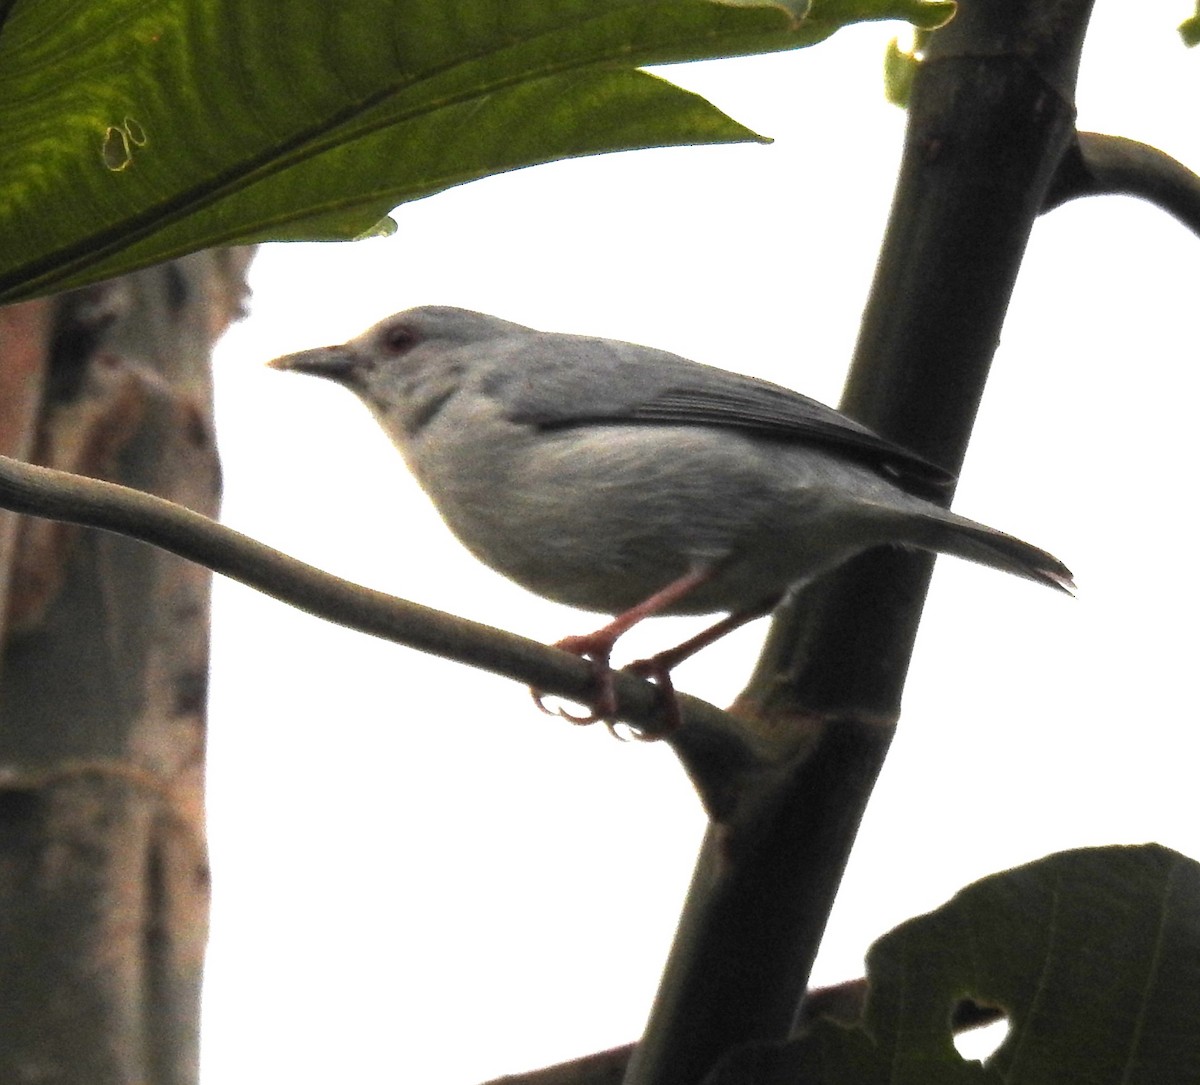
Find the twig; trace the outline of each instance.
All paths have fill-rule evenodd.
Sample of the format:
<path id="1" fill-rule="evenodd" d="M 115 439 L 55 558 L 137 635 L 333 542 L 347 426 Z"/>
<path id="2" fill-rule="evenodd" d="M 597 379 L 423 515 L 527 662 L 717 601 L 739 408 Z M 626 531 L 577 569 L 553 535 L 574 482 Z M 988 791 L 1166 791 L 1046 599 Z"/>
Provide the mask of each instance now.
<path id="1" fill-rule="evenodd" d="M 1075 198 L 1099 195 L 1129 195 L 1147 200 L 1175 217 L 1200 236 L 1200 176 L 1158 148 L 1131 139 L 1095 133 L 1080 132 L 1075 150 L 1064 157 L 1046 200 L 1044 210 L 1049 210 Z"/>
<path id="2" fill-rule="evenodd" d="M 847 1026 L 852 1026 L 861 1019 L 865 1003 L 870 994 L 866 978 L 860 978 L 834 985 L 810 989 L 803 1003 L 797 1022 L 797 1031 L 802 1030 L 824 1016 Z M 1003 1010 L 967 998 L 958 1002 L 952 1010 L 949 1025 L 951 1032 L 956 1034 L 993 1023 L 1005 1017 Z"/>
<path id="3" fill-rule="evenodd" d="M 0 457 L 0 508 L 113 532 L 150 544 L 211 569 L 316 616 L 380 638 L 496 673 L 555 695 L 587 703 L 594 678 L 590 664 L 577 657 L 520 636 L 427 607 L 345 580 L 276 550 L 186 508 L 135 489 Z M 639 678 L 617 671 L 614 683 L 620 717 L 648 737 L 668 737 L 710 809 L 730 801 L 729 791 L 741 792 L 734 780 L 760 761 L 735 718 L 699 698 L 678 695 L 685 725 L 671 736 L 663 736 L 664 719 L 657 687 Z"/>
<path id="4" fill-rule="evenodd" d="M 484 1085 L 618 1085 L 621 1081 L 633 1049 L 633 1044 L 623 1046 L 531 1071 L 505 1076 L 489 1081 Z"/>
<path id="5" fill-rule="evenodd" d="M 634 1048 L 633 1043 L 546 1067 L 493 1079 L 483 1085 L 619 1085 Z M 796 1026 L 800 1030 L 812 1025 L 820 1017 L 831 1018 L 848 1027 L 855 1025 L 859 1020 L 868 989 L 866 980 L 860 978 L 832 986 L 810 989 Z M 951 1015 L 950 1028 L 954 1034 L 998 1021 L 1004 1016 L 1002 1010 L 965 1000 L 956 1005 Z"/>

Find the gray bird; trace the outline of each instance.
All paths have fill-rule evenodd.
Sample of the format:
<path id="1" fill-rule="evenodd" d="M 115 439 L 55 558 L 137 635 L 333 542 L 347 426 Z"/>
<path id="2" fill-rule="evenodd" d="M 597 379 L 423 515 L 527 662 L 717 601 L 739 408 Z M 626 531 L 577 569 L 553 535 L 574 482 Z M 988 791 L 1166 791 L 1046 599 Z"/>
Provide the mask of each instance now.
<path id="1" fill-rule="evenodd" d="M 661 350 L 608 339 L 542 332 L 491 316 L 451 307 L 425 306 L 392 315 L 349 342 L 277 358 L 270 365 L 329 378 L 358 394 L 386 432 L 455 535 L 480 560 L 533 592 L 574 607 L 618 616 L 595 634 L 567 638 L 558 645 L 593 660 L 603 680 L 614 641 L 632 625 L 652 614 L 730 614 L 708 632 L 635 667 L 669 689 L 669 667 L 738 624 L 769 611 L 787 594 L 869 548 L 888 544 L 953 554 L 1070 592 L 1074 586 L 1068 568 L 1041 549 L 946 510 L 915 492 L 949 483 L 949 474 L 827 406 L 777 385 L 688 360 Z M 600 680 L 592 718 L 610 718 L 615 708 L 610 684 Z"/>

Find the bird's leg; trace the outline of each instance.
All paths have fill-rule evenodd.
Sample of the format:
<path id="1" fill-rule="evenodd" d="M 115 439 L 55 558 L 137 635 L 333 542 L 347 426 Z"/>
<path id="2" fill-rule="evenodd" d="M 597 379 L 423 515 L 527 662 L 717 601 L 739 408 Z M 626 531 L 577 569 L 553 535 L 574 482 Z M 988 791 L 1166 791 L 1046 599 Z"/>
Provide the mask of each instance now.
<path id="1" fill-rule="evenodd" d="M 617 707 L 610 660 L 612 650 L 618 638 L 643 619 L 656 615 L 674 604 L 711 578 L 715 571 L 710 565 L 693 570 L 673 581 L 640 603 L 618 615 L 608 624 L 590 634 L 569 636 L 557 642 L 554 646 L 592 661 L 595 675 L 596 694 L 592 703 L 592 713 L 586 716 L 575 716 L 562 709 L 550 710 L 544 705 L 544 694 L 534 688 L 531 693 L 538 707 L 549 714 L 556 714 L 576 724 L 585 725 L 601 720 L 610 720 L 616 715 Z"/>
<path id="2" fill-rule="evenodd" d="M 774 599 L 755 608 L 730 614 L 713 625 L 673 648 L 630 664 L 624 669 L 654 682 L 663 692 L 667 716 L 667 730 L 672 731 L 683 724 L 670 673 L 673 668 L 697 652 L 713 643 L 741 626 L 770 612 L 779 600 Z"/>

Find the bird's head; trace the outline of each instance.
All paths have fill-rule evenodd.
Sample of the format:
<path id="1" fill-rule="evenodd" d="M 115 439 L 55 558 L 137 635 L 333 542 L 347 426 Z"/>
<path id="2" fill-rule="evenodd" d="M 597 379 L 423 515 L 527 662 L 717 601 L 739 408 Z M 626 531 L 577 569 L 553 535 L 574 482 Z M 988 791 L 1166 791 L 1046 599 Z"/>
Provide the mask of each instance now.
<path id="1" fill-rule="evenodd" d="M 473 366 L 489 358 L 488 346 L 511 336 L 530 333 L 528 328 L 489 315 L 448 306 L 424 306 L 393 314 L 346 343 L 302 351 L 277 358 L 268 363 L 272 368 L 310 374 L 334 381 L 359 395 L 398 444 L 418 431 L 457 389 Z"/>

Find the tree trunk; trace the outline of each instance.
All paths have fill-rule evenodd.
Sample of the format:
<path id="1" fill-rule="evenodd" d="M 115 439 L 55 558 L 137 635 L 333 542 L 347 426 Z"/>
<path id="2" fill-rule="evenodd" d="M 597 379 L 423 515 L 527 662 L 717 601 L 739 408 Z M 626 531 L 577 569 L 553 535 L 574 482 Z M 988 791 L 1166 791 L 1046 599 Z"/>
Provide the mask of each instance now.
<path id="1" fill-rule="evenodd" d="M 203 826 L 203 782 L 210 573 L 162 551 L 116 536 L 0 512 L 0 585 L 5 593 L 0 689 L 0 1082 L 58 1085 L 183 1085 L 197 1080 L 199 1000 L 208 906 L 208 876 Z M 213 435 L 210 357 L 212 344 L 240 307 L 248 249 L 204 253 L 81 291 L 0 310 L 0 452 L 140 488 L 211 515 L 218 505 L 219 469 Z"/>

